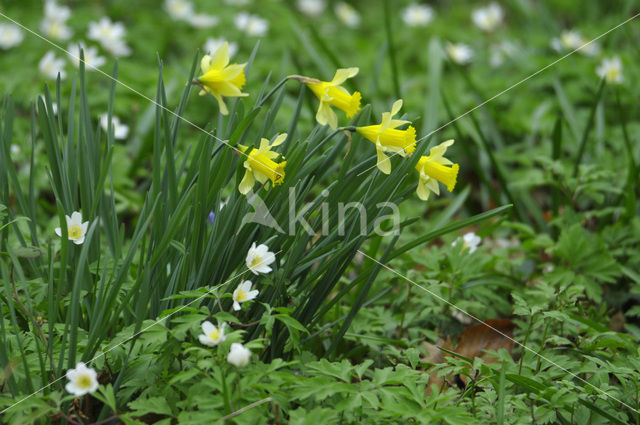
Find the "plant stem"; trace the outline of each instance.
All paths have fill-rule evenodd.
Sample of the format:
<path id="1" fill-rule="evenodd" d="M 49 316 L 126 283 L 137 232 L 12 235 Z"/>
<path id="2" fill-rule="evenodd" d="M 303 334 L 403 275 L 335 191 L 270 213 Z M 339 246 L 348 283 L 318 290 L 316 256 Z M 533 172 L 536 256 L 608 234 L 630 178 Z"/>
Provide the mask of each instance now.
<path id="1" fill-rule="evenodd" d="M 526 348 L 528 340 L 530 334 L 533 322 L 533 315 L 531 315 L 523 343 L 522 345 Z M 523 350 L 523 352 L 519 362 L 519 369 L 518 374 L 521 374 L 523 363 L 524 358 L 526 354 L 526 350 Z"/>

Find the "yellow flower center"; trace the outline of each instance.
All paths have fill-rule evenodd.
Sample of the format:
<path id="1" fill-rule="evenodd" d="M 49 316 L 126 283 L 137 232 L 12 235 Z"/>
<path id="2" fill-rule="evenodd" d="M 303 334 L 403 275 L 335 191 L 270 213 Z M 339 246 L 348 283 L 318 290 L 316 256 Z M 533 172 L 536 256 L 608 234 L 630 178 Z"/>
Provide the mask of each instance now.
<path id="1" fill-rule="evenodd" d="M 411 155 L 415 150 L 415 140 L 416 135 L 415 128 L 411 125 L 405 130 L 391 129 L 387 129 L 381 132 L 381 125 L 370 125 L 372 126 L 358 127 L 357 132 L 361 134 L 367 139 L 376 144 L 379 137 L 380 144 L 385 147 L 395 148 L 394 151 L 401 149 L 408 155 Z"/>
<path id="2" fill-rule="evenodd" d="M 69 226 L 68 231 L 68 235 L 69 239 L 79 239 L 82 235 L 82 229 L 80 225 L 76 224 L 73 224 Z"/>
<path id="3" fill-rule="evenodd" d="M 87 375 L 81 375 L 77 378 L 76 384 L 79 388 L 86 389 L 92 386 L 92 382 L 91 378 Z"/>
<path id="4" fill-rule="evenodd" d="M 457 176 L 459 169 L 459 164 L 454 164 L 450 167 L 438 163 L 434 161 L 429 161 L 429 155 L 421 158 L 416 166 L 417 170 L 438 181 L 446 185 L 448 191 L 452 191 L 456 184 Z"/>
<path id="5" fill-rule="evenodd" d="M 59 38 L 62 32 L 62 26 L 58 23 L 57 22 L 52 24 L 49 30 L 49 35 L 53 37 L 54 38 Z"/>
<path id="6" fill-rule="evenodd" d="M 328 102 L 329 104 L 342 110 L 346 113 L 347 118 L 352 118 L 360 110 L 361 94 L 357 91 L 350 95 L 339 88 L 327 82 L 322 82 L 320 83 L 311 83 L 307 84 L 314 94 L 322 101 L 327 97 L 332 98 Z"/>
<path id="7" fill-rule="evenodd" d="M 259 255 L 255 255 L 251 262 L 251 266 L 252 268 L 261 265 L 262 261 L 262 259 Z"/>
<path id="8" fill-rule="evenodd" d="M 236 301 L 241 302 L 247 299 L 247 294 L 244 290 L 240 289 L 239 288 L 236 297 Z"/>
<path id="9" fill-rule="evenodd" d="M 617 69 L 613 68 L 611 68 L 607 70 L 606 75 L 606 79 L 610 82 L 615 81 L 617 78 L 619 73 Z"/>
<path id="10" fill-rule="evenodd" d="M 219 339 L 220 335 L 220 333 L 218 329 L 215 330 L 208 334 L 208 337 L 213 340 L 216 341 Z"/>
<path id="11" fill-rule="evenodd" d="M 261 173 L 272 181 L 275 186 L 282 183 L 284 179 L 285 173 L 284 169 L 286 164 L 286 160 L 278 164 L 267 156 L 266 152 L 260 153 L 254 148 L 249 155 L 248 162 L 249 167 L 255 172 Z"/>

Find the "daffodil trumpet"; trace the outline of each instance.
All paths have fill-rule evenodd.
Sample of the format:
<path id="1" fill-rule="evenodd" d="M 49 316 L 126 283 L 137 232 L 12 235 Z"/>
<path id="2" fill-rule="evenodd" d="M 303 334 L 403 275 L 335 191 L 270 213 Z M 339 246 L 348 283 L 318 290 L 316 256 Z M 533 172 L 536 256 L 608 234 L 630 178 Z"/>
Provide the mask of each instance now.
<path id="1" fill-rule="evenodd" d="M 418 161 L 415 168 L 419 174 L 419 180 L 417 188 L 417 194 L 420 199 L 424 200 L 428 200 L 431 192 L 433 192 L 437 195 L 440 195 L 439 182 L 443 183 L 451 193 L 455 187 L 459 170 L 459 165 L 444 157 L 447 148 L 453 144 L 455 140 L 448 140 L 430 149 L 429 155 L 421 157 Z"/>
<path id="2" fill-rule="evenodd" d="M 341 85 L 347 80 L 357 75 L 360 68 L 354 67 L 352 68 L 338 69 L 331 81 L 322 81 L 318 79 L 296 75 L 292 75 L 287 78 L 295 79 L 305 84 L 314 94 L 318 98 L 320 102 L 316 117 L 317 122 L 322 125 L 328 125 L 335 130 L 338 126 L 338 119 L 336 114 L 331 107 L 337 108 L 343 111 L 348 119 L 353 118 L 360 109 L 361 95 L 358 91 L 351 93 Z"/>
<path id="3" fill-rule="evenodd" d="M 356 131 L 368 140 L 372 142 L 376 145 L 377 157 L 377 166 L 379 170 L 385 174 L 390 174 L 391 170 L 391 164 L 390 159 L 386 154 L 390 152 L 394 155 L 397 154 L 403 157 L 409 156 L 415 151 L 416 137 L 416 132 L 414 127 L 410 125 L 403 130 L 397 128 L 411 122 L 392 118 L 398 113 L 402 106 L 403 102 L 401 99 L 394 102 L 390 112 L 386 112 L 382 114 L 382 119 L 380 124 L 361 127 L 357 127 Z"/>
<path id="4" fill-rule="evenodd" d="M 257 180 L 261 185 L 270 180 L 274 186 L 280 184 L 284 181 L 286 161 L 276 162 L 275 160 L 280 154 L 271 150 L 273 148 L 283 143 L 287 139 L 287 134 L 283 133 L 275 138 L 272 143 L 267 138 L 262 138 L 259 148 L 251 148 L 242 145 L 238 145 L 238 149 L 246 155 L 246 159 L 243 165 L 245 169 L 245 174 L 238 188 L 242 194 L 246 194 L 251 190 Z"/>

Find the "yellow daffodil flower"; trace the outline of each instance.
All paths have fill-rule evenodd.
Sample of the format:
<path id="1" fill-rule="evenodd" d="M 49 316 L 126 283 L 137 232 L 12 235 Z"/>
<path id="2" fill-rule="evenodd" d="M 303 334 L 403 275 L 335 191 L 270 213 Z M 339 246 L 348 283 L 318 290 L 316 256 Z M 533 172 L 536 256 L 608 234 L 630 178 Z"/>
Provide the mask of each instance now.
<path id="1" fill-rule="evenodd" d="M 429 155 L 420 158 L 415 168 L 419 173 L 419 180 L 417 188 L 417 194 L 420 199 L 424 200 L 428 200 L 430 192 L 434 192 L 438 196 L 440 192 L 438 182 L 445 184 L 448 191 L 452 191 L 456 184 L 459 166 L 443 156 L 449 146 L 453 144 L 455 140 L 448 140 L 430 149 Z"/>
<path id="2" fill-rule="evenodd" d="M 304 77 L 302 81 L 307 85 L 320 101 L 319 108 L 316 115 L 317 122 L 322 125 L 329 125 L 332 129 L 336 129 L 338 121 L 336 114 L 331 108 L 331 105 L 345 112 L 347 118 L 352 118 L 360 109 L 361 94 L 357 91 L 351 94 L 341 85 L 348 79 L 353 77 L 358 74 L 360 68 L 354 67 L 355 68 L 338 69 L 332 81 L 326 82 Z"/>
<path id="3" fill-rule="evenodd" d="M 238 145 L 242 152 L 249 150 L 246 161 L 244 162 L 245 174 L 238 188 L 241 193 L 245 194 L 249 192 L 255 184 L 255 180 L 262 184 L 269 180 L 275 185 L 279 185 L 283 182 L 285 175 L 284 169 L 286 165 L 286 160 L 278 163 L 273 160 L 280 154 L 271 150 L 271 148 L 278 146 L 286 140 L 287 134 L 278 135 L 272 144 L 267 138 L 262 138 L 259 148 L 254 148 L 250 149 L 246 146 Z"/>
<path id="4" fill-rule="evenodd" d="M 218 101 L 220 112 L 224 115 L 228 115 L 228 110 L 222 97 L 243 97 L 249 95 L 241 91 L 246 82 L 244 71 L 245 64 L 233 64 L 229 65 L 228 43 L 226 42 L 216 50 L 213 56 L 205 55 L 201 61 L 201 68 L 203 75 L 199 76 L 198 80 L 203 89 L 198 93 L 202 95 L 210 92 Z"/>
<path id="5" fill-rule="evenodd" d="M 403 101 L 400 99 L 393 104 L 391 112 L 386 112 L 382 114 L 382 120 L 380 124 L 356 128 L 356 131 L 376 145 L 377 155 L 377 166 L 382 173 L 389 174 L 391 171 L 391 164 L 390 160 L 385 153 L 390 151 L 394 154 L 398 154 L 403 157 L 411 155 L 415 151 L 416 133 L 414 126 L 410 126 L 405 130 L 398 130 L 397 127 L 409 123 L 409 121 L 393 119 L 402 107 Z"/>

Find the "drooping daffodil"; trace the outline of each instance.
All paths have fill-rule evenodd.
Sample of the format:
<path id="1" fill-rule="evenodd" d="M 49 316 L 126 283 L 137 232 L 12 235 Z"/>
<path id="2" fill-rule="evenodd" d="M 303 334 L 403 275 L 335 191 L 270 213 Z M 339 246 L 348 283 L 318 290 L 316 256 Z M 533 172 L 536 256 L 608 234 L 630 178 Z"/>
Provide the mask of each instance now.
<path id="1" fill-rule="evenodd" d="M 459 169 L 459 165 L 444 157 L 447 148 L 453 144 L 455 140 L 448 140 L 430 149 L 429 155 L 421 157 L 415 167 L 419 174 L 419 180 L 417 188 L 417 194 L 420 199 L 424 200 L 428 200 L 430 193 L 433 192 L 438 196 L 440 191 L 438 182 L 444 183 L 450 193 L 455 187 Z"/>
<path id="2" fill-rule="evenodd" d="M 320 101 L 320 104 L 316 116 L 317 122 L 322 125 L 328 125 L 333 129 L 337 129 L 338 120 L 337 116 L 330 106 L 333 106 L 344 111 L 348 119 L 353 118 L 360 109 L 361 95 L 357 90 L 352 95 L 341 85 L 348 79 L 357 75 L 360 69 L 356 67 L 341 69 L 337 70 L 332 81 L 327 82 L 305 77 L 300 78 L 307 85 Z"/>
<path id="3" fill-rule="evenodd" d="M 390 152 L 404 157 L 409 156 L 415 151 L 416 135 L 415 127 L 411 126 L 404 130 L 396 129 L 398 127 L 411 122 L 392 118 L 398 113 L 402 106 L 403 102 L 401 99 L 394 102 L 390 112 L 384 112 L 380 124 L 361 127 L 357 127 L 356 131 L 364 137 L 372 142 L 376 145 L 377 155 L 377 166 L 382 173 L 389 174 L 391 171 L 391 163 L 386 153 Z"/>
<path id="4" fill-rule="evenodd" d="M 288 134 L 284 133 L 279 135 L 271 143 L 267 138 L 262 138 L 259 148 L 249 148 L 242 145 L 238 145 L 239 149 L 246 154 L 247 158 L 244 163 L 245 173 L 243 178 L 238 187 L 240 193 L 246 194 L 251 190 L 254 185 L 256 180 L 261 184 L 265 184 L 270 179 L 273 185 L 278 185 L 284 182 L 286 161 L 277 162 L 273 160 L 281 154 L 270 150 L 280 145 L 286 140 Z"/>
<path id="5" fill-rule="evenodd" d="M 209 93 L 213 95 L 218 102 L 220 113 L 224 115 L 228 115 L 228 110 L 223 97 L 241 97 L 248 96 L 248 93 L 243 93 L 242 90 L 246 82 L 244 70 L 246 63 L 242 64 L 229 64 L 229 45 L 226 41 L 216 50 L 213 56 L 205 55 L 201 61 L 201 70 L 203 74 L 197 78 L 202 88 L 199 94 L 202 95 Z"/>

